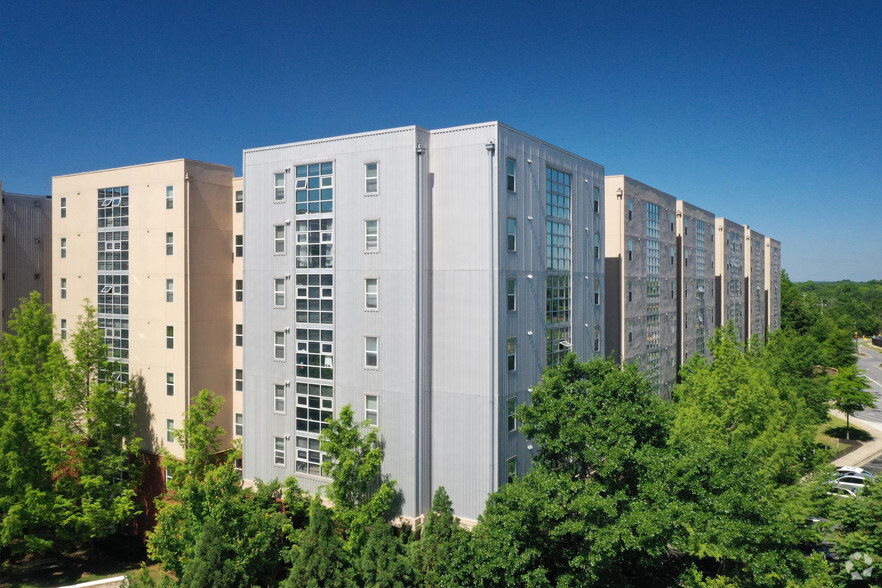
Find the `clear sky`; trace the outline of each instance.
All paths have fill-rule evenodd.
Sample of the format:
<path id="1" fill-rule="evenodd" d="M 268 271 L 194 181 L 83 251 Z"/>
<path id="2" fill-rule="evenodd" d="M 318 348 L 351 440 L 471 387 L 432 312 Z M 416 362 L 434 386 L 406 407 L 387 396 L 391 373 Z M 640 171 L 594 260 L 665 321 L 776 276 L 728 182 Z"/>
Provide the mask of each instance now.
<path id="1" fill-rule="evenodd" d="M 50 194 L 51 176 L 184 157 L 241 167 L 242 149 L 407 125 L 435 128 L 497 120 L 604 165 L 608 174 L 624 174 L 782 241 L 784 266 L 793 280 L 882 279 L 882 3 L 878 0 L 716 1 L 494 2 L 467 1 L 337 2 L 192 0 L 129 2 L 0 1 L 0 180 L 8 192 Z"/>

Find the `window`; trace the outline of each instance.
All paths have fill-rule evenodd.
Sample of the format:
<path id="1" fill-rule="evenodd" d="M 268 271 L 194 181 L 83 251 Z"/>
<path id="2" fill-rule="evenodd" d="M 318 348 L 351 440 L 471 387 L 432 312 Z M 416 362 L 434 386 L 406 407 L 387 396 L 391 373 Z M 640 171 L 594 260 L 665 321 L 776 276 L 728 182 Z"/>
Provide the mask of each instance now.
<path id="1" fill-rule="evenodd" d="M 374 309 L 374 310 L 378 308 L 378 278 L 369 278 L 365 280 L 365 309 Z"/>
<path id="2" fill-rule="evenodd" d="M 274 412 L 277 413 L 284 414 L 286 410 L 285 385 L 283 384 L 274 384 Z"/>
<path id="3" fill-rule="evenodd" d="M 66 218 L 67 214 L 67 198 L 65 197 L 61 197 L 60 200 L 60 218 Z"/>
<path id="4" fill-rule="evenodd" d="M 244 298 L 244 283 L 242 279 L 236 279 L 234 285 L 234 298 L 236 302 L 242 302 Z"/>
<path id="5" fill-rule="evenodd" d="M 594 280 L 594 304 L 599 306 L 600 302 L 600 279 L 596 278 Z"/>
<path id="6" fill-rule="evenodd" d="M 599 353 L 600 349 L 600 327 L 595 324 L 594 331 L 594 351 Z"/>
<path id="7" fill-rule="evenodd" d="M 593 242 L 594 259 L 600 259 L 600 237 L 599 233 L 595 232 Z"/>
<path id="8" fill-rule="evenodd" d="M 632 220 L 633 207 L 633 203 L 632 199 L 628 199 L 627 207 L 627 211 L 628 221 Z"/>
<path id="9" fill-rule="evenodd" d="M 671 265 L 673 265 L 675 261 L 675 247 L 671 246 L 670 249 L 670 257 Z"/>
<path id="10" fill-rule="evenodd" d="M 61 319 L 60 322 L 60 337 L 62 340 L 67 338 L 67 319 Z"/>
<path id="11" fill-rule="evenodd" d="M 242 413 L 236 413 L 234 419 L 234 434 L 237 436 L 243 436 L 244 422 Z"/>
<path id="12" fill-rule="evenodd" d="M 507 218 L 507 250 L 512 252 L 516 250 L 516 219 L 512 218 Z"/>
<path id="13" fill-rule="evenodd" d="M 166 373 L 166 390 L 167 396 L 174 396 L 174 373 Z"/>
<path id="14" fill-rule="evenodd" d="M 377 195 L 378 191 L 378 162 L 365 163 L 365 194 Z"/>
<path id="15" fill-rule="evenodd" d="M 507 479 L 508 483 L 513 483 L 517 478 L 517 458 L 518 457 L 514 456 L 507 459 Z"/>
<path id="16" fill-rule="evenodd" d="M 243 324 L 235 324 L 234 338 L 235 342 L 235 346 L 242 347 L 243 345 L 244 335 Z"/>
<path id="17" fill-rule="evenodd" d="M 516 278 L 507 278 L 507 301 L 506 305 L 508 311 L 516 311 Z"/>
<path id="18" fill-rule="evenodd" d="M 243 213 L 243 207 L 244 203 L 243 198 L 243 190 L 236 190 L 234 198 L 234 209 L 236 213 Z"/>
<path id="19" fill-rule="evenodd" d="M 600 190 L 599 186 L 594 185 L 593 188 L 593 212 L 598 215 L 600 211 Z"/>
<path id="20" fill-rule="evenodd" d="M 628 321 L 627 327 L 628 325 L 627 334 L 628 342 L 631 343 L 633 339 L 633 323 L 632 321 Z"/>
<path id="21" fill-rule="evenodd" d="M 173 255 L 174 251 L 174 236 L 173 232 L 167 232 L 165 240 L 166 245 L 165 246 L 165 252 L 167 256 Z"/>
<path id="22" fill-rule="evenodd" d="M 285 225 L 276 225 L 274 228 L 274 254 L 285 254 Z"/>
<path id="23" fill-rule="evenodd" d="M 318 476 L 322 475 L 321 466 L 323 460 L 323 456 L 320 450 L 320 441 L 315 438 L 310 438 L 302 436 L 296 436 L 296 459 L 295 468 L 298 473 L 304 473 Z"/>
<path id="24" fill-rule="evenodd" d="M 285 452 L 285 438 L 276 436 L 274 439 L 274 465 L 279 466 L 285 466 L 286 457 Z"/>
<path id="25" fill-rule="evenodd" d="M 174 442 L 175 438 L 175 424 L 174 419 L 166 419 L 166 442 Z"/>
<path id="26" fill-rule="evenodd" d="M 285 335 L 284 331 L 274 331 L 274 360 L 284 361 L 286 356 Z"/>
<path id="27" fill-rule="evenodd" d="M 174 326 L 166 326 L 166 349 L 174 349 Z"/>
<path id="28" fill-rule="evenodd" d="M 365 220 L 365 252 L 378 252 L 378 219 Z"/>
<path id="29" fill-rule="evenodd" d="M 296 274 L 296 305 L 295 320 L 299 323 L 333 324 L 333 274 L 326 273 L 318 274 L 300 274 Z"/>
<path id="30" fill-rule="evenodd" d="M 285 307 L 286 303 L 286 287 L 284 278 L 274 278 L 274 306 L 278 308 Z"/>
<path id="31" fill-rule="evenodd" d="M 165 294 L 166 302 L 174 302 L 174 280 L 170 278 L 166 279 Z"/>
<path id="32" fill-rule="evenodd" d="M 274 197 L 275 201 L 283 201 L 285 198 L 285 173 L 274 173 Z"/>
<path id="33" fill-rule="evenodd" d="M 166 186 L 166 209 L 174 209 L 174 186 Z"/>
<path id="34" fill-rule="evenodd" d="M 633 255 L 633 240 L 629 238 L 627 246 L 627 259 L 628 261 L 632 261 Z"/>
<path id="35" fill-rule="evenodd" d="M 507 400 L 507 424 L 509 432 L 514 432 L 517 428 L 516 413 L 517 401 L 517 397 L 509 397 Z"/>
<path id="36" fill-rule="evenodd" d="M 62 299 L 66 299 L 67 297 L 67 279 L 65 278 L 61 278 L 60 281 L 60 298 Z"/>
<path id="37" fill-rule="evenodd" d="M 333 219 L 324 218 L 320 219 L 298 220 L 295 226 L 296 256 L 295 267 L 300 268 L 314 268 L 329 269 L 333 267 Z"/>
<path id="38" fill-rule="evenodd" d="M 65 258 L 67 257 L 67 238 L 62 237 L 60 240 L 60 258 L 64 259 Z"/>
<path id="39" fill-rule="evenodd" d="M 627 285 L 627 289 L 628 301 L 631 302 L 632 300 L 632 295 L 633 291 L 632 286 L 632 281 L 629 280 Z"/>
<path id="40" fill-rule="evenodd" d="M 236 391 L 243 391 L 244 385 L 243 369 L 238 369 L 238 368 L 234 370 L 234 386 Z"/>
<path id="41" fill-rule="evenodd" d="M 365 366 L 374 368 L 378 367 L 378 337 L 372 336 L 365 336 Z"/>
<path id="42" fill-rule="evenodd" d="M 506 182 L 507 190 L 511 192 L 516 192 L 516 161 L 511 158 L 506 158 Z"/>
<path id="43" fill-rule="evenodd" d="M 243 235 L 235 235 L 235 257 L 243 257 L 244 248 Z"/>
<path id="44" fill-rule="evenodd" d="M 333 212 L 334 177 L 333 172 L 333 161 L 304 165 L 298 165 L 295 170 L 296 178 L 295 189 L 296 203 L 295 210 L 296 214 L 307 214 Z"/>
<path id="45" fill-rule="evenodd" d="M 299 431 L 317 434 L 328 427 L 327 420 L 333 417 L 333 387 L 328 385 L 310 384 L 299 381 L 296 385 L 296 430 Z"/>
<path id="46" fill-rule="evenodd" d="M 516 368 L 516 337 L 508 337 L 507 340 L 507 367 L 508 371 L 514 371 Z"/>
<path id="47" fill-rule="evenodd" d="M 365 418 L 371 425 L 378 426 L 378 397 L 375 395 L 365 395 Z"/>

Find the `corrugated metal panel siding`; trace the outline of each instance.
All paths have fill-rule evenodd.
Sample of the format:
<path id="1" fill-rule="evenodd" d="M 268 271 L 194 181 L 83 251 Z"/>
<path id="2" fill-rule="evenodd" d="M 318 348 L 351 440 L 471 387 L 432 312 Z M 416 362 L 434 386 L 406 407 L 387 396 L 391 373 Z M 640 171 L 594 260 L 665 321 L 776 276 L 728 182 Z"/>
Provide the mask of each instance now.
<path id="1" fill-rule="evenodd" d="M 2 233 L 3 237 L 2 261 L 3 285 L 2 312 L 2 326 L 5 331 L 12 310 L 18 306 L 21 298 L 28 297 L 33 290 L 39 291 L 44 303 L 51 303 L 51 201 L 48 197 L 11 194 L 6 191 L 3 195 Z"/>

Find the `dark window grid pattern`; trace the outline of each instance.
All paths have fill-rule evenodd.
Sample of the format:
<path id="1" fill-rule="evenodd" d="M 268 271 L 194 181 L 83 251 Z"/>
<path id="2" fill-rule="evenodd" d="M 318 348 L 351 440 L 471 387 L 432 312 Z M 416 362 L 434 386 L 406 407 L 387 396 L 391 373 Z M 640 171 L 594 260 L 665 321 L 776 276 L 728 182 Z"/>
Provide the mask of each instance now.
<path id="1" fill-rule="evenodd" d="M 570 213 L 571 174 L 548 167 L 546 169 L 546 216 L 565 219 L 569 219 Z"/>
<path id="2" fill-rule="evenodd" d="M 646 297 L 649 302 L 654 300 L 657 305 L 660 294 L 660 279 L 657 277 L 647 277 L 646 280 Z"/>
<path id="3" fill-rule="evenodd" d="M 297 274 L 296 279 L 296 305 L 295 318 L 297 323 L 318 324 L 333 324 L 333 274 Z"/>
<path id="4" fill-rule="evenodd" d="M 97 190 L 98 218 L 98 229 L 108 228 L 125 227 L 129 226 L 129 189 L 127 185 L 121 187 L 105 188 Z"/>
<path id="5" fill-rule="evenodd" d="M 301 269 L 328 269 L 333 268 L 333 219 L 311 219 L 297 221 L 295 226 L 296 252 L 296 268 Z"/>
<path id="6" fill-rule="evenodd" d="M 316 438 L 312 438 L 299 435 L 295 437 L 296 451 L 295 466 L 297 473 L 308 474 L 318 476 L 322 476 L 322 469 L 321 465 L 325 458 L 324 454 L 320 450 L 320 441 Z"/>
<path id="7" fill-rule="evenodd" d="M 569 341 L 570 335 L 570 331 L 568 326 L 549 328 L 546 329 L 546 357 L 548 366 L 556 365 L 561 363 L 569 350 L 563 343 Z"/>
<path id="8" fill-rule="evenodd" d="M 329 329 L 296 329 L 296 373 L 298 378 L 307 378 L 323 380 L 333 380 L 333 331 Z"/>
<path id="9" fill-rule="evenodd" d="M 660 242 L 656 239 L 646 239 L 646 255 L 647 265 L 646 269 L 647 275 L 654 276 L 658 276 L 660 273 Z"/>
<path id="10" fill-rule="evenodd" d="M 551 221 L 546 221 L 546 268 L 552 270 L 565 271 L 569 271 L 571 259 L 571 246 L 570 225 Z"/>
<path id="11" fill-rule="evenodd" d="M 98 326 L 104 333 L 104 341 L 108 348 L 109 359 L 113 362 L 127 362 L 129 353 L 129 320 L 121 318 L 108 318 L 99 316 L 97 320 Z"/>
<path id="12" fill-rule="evenodd" d="M 333 162 L 324 162 L 313 164 L 295 166 L 295 188 L 296 214 L 314 214 L 332 212 L 334 191 Z"/>
<path id="13" fill-rule="evenodd" d="M 333 418 L 334 402 L 333 386 L 302 382 L 298 382 L 296 389 L 296 431 L 317 434 L 327 427 L 327 419 Z"/>
<path id="14" fill-rule="evenodd" d="M 646 234 L 647 237 L 651 238 L 658 239 L 660 234 L 659 229 L 659 205 L 652 203 L 647 203 Z"/>
<path id="15" fill-rule="evenodd" d="M 127 271 L 129 268 L 129 234 L 128 230 L 102 230 L 98 232 L 97 256 L 98 262 L 98 271 Z"/>
<path id="16" fill-rule="evenodd" d="M 548 275 L 546 279 L 546 325 L 556 325 L 569 323 L 570 317 L 570 277 L 567 275 Z"/>

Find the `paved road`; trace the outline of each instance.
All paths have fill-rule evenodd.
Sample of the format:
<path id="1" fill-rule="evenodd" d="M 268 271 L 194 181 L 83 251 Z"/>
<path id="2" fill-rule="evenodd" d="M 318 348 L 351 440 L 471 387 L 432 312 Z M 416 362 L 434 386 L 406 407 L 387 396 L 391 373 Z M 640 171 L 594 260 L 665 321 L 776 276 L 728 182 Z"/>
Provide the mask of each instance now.
<path id="1" fill-rule="evenodd" d="M 864 374 L 870 381 L 870 386 L 869 390 L 877 397 L 877 407 L 856 413 L 854 416 L 864 420 L 882 423 L 882 353 L 869 346 L 861 345 L 861 353 L 858 357 L 858 365 L 865 372 Z"/>

